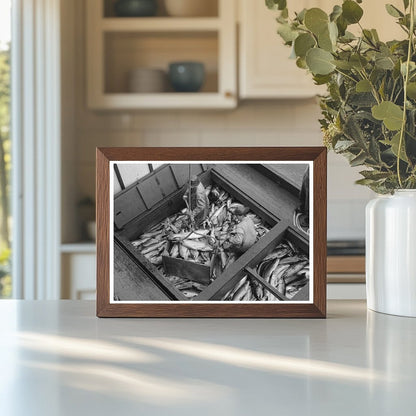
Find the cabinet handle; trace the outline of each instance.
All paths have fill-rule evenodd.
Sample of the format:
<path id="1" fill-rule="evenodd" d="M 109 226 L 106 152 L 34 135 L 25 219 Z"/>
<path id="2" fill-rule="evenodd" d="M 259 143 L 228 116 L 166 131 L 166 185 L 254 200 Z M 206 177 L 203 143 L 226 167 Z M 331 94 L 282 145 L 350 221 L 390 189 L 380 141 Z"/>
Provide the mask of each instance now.
<path id="1" fill-rule="evenodd" d="M 224 95 L 225 95 L 226 98 L 232 98 L 234 97 L 234 93 L 231 91 L 225 91 Z"/>

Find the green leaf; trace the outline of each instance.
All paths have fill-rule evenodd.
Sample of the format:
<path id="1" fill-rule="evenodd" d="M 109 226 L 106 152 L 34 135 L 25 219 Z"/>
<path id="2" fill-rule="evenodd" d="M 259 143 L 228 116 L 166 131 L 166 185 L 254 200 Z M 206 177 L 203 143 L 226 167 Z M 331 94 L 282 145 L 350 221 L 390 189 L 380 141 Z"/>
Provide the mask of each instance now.
<path id="1" fill-rule="evenodd" d="M 368 171 L 364 171 L 358 172 L 366 179 L 371 179 L 376 181 L 377 180 L 384 179 L 390 176 L 392 174 L 389 172 L 382 172 L 374 170 L 366 170 Z"/>
<path id="2" fill-rule="evenodd" d="M 308 51 L 306 55 L 306 62 L 310 71 L 314 74 L 326 75 L 334 71 L 335 65 L 332 63 L 333 59 L 333 55 L 329 52 L 319 48 L 313 48 Z"/>
<path id="3" fill-rule="evenodd" d="M 416 100 L 416 82 L 411 82 L 407 84 L 407 94 L 408 98 L 415 100 Z"/>
<path id="4" fill-rule="evenodd" d="M 297 56 L 300 57 L 304 58 L 309 49 L 313 48 L 316 44 L 316 42 L 313 36 L 309 33 L 301 33 L 296 39 L 294 43 L 294 49 Z"/>
<path id="5" fill-rule="evenodd" d="M 339 153 L 344 152 L 354 145 L 354 142 L 350 140 L 338 140 L 335 145 L 334 147 L 334 151 Z"/>
<path id="6" fill-rule="evenodd" d="M 409 7 L 409 0 L 403 0 L 403 2 L 405 10 Z"/>
<path id="7" fill-rule="evenodd" d="M 351 65 L 355 68 L 359 70 L 362 70 L 368 63 L 368 61 L 362 56 L 358 54 L 355 54 L 351 56 L 349 61 Z"/>
<path id="8" fill-rule="evenodd" d="M 355 1 L 349 0 L 345 0 L 342 6 L 343 11 L 342 15 L 349 24 L 353 24 L 358 23 L 363 15 L 363 10 Z"/>
<path id="9" fill-rule="evenodd" d="M 328 16 L 322 9 L 318 8 L 312 8 L 307 10 L 305 14 L 304 23 L 309 30 L 316 35 L 318 35 L 323 32 L 327 29 L 328 20 Z"/>
<path id="10" fill-rule="evenodd" d="M 292 28 L 289 24 L 283 23 L 285 24 L 280 24 L 277 31 L 278 33 L 287 44 L 290 44 L 290 42 L 294 41 L 298 35 L 298 32 Z"/>
<path id="11" fill-rule="evenodd" d="M 394 68 L 395 62 L 394 62 L 392 57 L 381 56 L 377 56 L 375 60 L 375 64 L 378 68 L 386 70 L 393 70 Z"/>
<path id="12" fill-rule="evenodd" d="M 302 23 L 304 22 L 305 15 L 307 10 L 306 8 L 305 8 L 300 11 L 302 12 L 297 13 L 296 16 L 297 20 Z"/>
<path id="13" fill-rule="evenodd" d="M 342 70 L 349 70 L 353 67 L 352 66 L 350 63 L 350 62 L 342 60 L 333 60 L 332 63 L 338 68 Z"/>
<path id="14" fill-rule="evenodd" d="M 313 77 L 313 79 L 316 85 L 323 85 L 329 83 L 331 80 L 331 76 L 327 74 L 328 75 L 323 75 L 315 74 Z"/>
<path id="15" fill-rule="evenodd" d="M 302 69 L 308 69 L 305 58 L 303 57 L 298 57 L 296 61 L 297 68 L 298 67 Z"/>
<path id="16" fill-rule="evenodd" d="M 383 143 L 391 147 L 391 150 L 396 157 L 397 157 L 399 152 L 400 136 L 400 132 L 399 131 L 396 135 L 395 134 L 391 140 L 392 141 L 380 141 Z M 405 140 L 403 139 L 402 145 L 400 151 L 400 159 L 406 162 L 408 162 L 408 158 L 406 154 L 405 147 Z"/>
<path id="17" fill-rule="evenodd" d="M 332 13 L 329 16 L 331 22 L 335 22 L 342 14 L 342 7 L 338 5 L 334 5 Z"/>
<path id="18" fill-rule="evenodd" d="M 405 16 L 404 15 L 401 11 L 391 4 L 386 4 L 385 7 L 388 13 L 392 16 L 397 18 Z"/>
<path id="19" fill-rule="evenodd" d="M 371 31 L 373 38 L 376 42 L 379 42 L 380 40 L 376 29 L 371 29 Z"/>
<path id="20" fill-rule="evenodd" d="M 366 152 L 361 152 L 359 155 L 354 158 L 353 157 L 350 161 L 350 166 L 353 167 L 355 167 L 364 164 L 367 158 L 367 155 L 364 153 Z"/>
<path id="21" fill-rule="evenodd" d="M 286 8 L 287 6 L 287 1 L 285 0 L 265 0 L 265 3 L 268 8 L 272 10 L 282 10 Z"/>
<path id="22" fill-rule="evenodd" d="M 379 104 L 372 107 L 372 114 L 375 119 L 383 121 L 386 128 L 393 131 L 400 130 L 402 125 L 403 111 L 400 106 L 397 105 L 390 101 L 384 101 Z"/>
<path id="23" fill-rule="evenodd" d="M 363 79 L 356 84 L 356 91 L 360 93 L 361 92 L 371 92 L 371 84 L 368 80 L 364 79 Z"/>
<path id="24" fill-rule="evenodd" d="M 318 37 L 318 44 L 320 48 L 325 50 L 329 52 L 333 52 L 334 50 L 334 45 L 331 39 L 328 27 L 327 28 L 327 29 L 319 34 Z"/>
<path id="25" fill-rule="evenodd" d="M 341 16 L 339 16 L 336 22 L 338 29 L 339 33 L 341 37 L 345 35 L 347 27 L 348 27 L 348 23 L 342 14 Z"/>

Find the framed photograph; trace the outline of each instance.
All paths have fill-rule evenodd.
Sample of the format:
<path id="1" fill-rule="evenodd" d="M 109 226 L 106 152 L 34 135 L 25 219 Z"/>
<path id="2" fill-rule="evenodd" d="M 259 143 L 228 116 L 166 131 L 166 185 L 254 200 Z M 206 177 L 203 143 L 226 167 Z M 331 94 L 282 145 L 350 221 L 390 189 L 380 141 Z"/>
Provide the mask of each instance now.
<path id="1" fill-rule="evenodd" d="M 97 317 L 285 317 L 324 318 L 326 313 L 326 149 L 322 147 L 166 148 L 97 148 Z"/>

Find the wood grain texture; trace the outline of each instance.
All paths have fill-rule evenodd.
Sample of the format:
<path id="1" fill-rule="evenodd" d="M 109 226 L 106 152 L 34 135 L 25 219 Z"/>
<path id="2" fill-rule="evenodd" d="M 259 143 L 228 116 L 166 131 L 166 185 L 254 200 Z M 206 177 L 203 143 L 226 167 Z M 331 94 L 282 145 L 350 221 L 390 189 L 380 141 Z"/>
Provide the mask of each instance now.
<path id="1" fill-rule="evenodd" d="M 328 256 L 327 263 L 327 272 L 333 274 L 365 274 L 365 256 Z"/>
<path id="2" fill-rule="evenodd" d="M 277 317 L 284 318 L 300 317 L 305 318 L 324 318 L 326 314 L 326 185 L 327 178 L 326 169 L 326 149 L 322 147 L 259 147 L 217 148 L 208 147 L 204 148 L 97 148 L 97 308 L 97 316 L 102 317 L 194 317 L 273 318 Z M 109 292 L 110 285 L 109 278 L 110 273 L 109 266 L 109 231 L 110 223 L 109 212 L 110 182 L 109 162 L 118 160 L 133 161 L 173 161 L 177 160 L 190 161 L 282 161 L 290 160 L 303 161 L 313 161 L 313 207 L 314 211 L 313 222 L 313 266 L 314 270 L 313 293 L 313 303 L 308 304 L 264 303 L 218 303 L 206 302 L 118 304 L 110 303 Z"/>
<path id="3" fill-rule="evenodd" d="M 171 299 L 143 273 L 139 267 L 119 244 L 115 242 L 114 247 L 114 274 L 116 277 L 114 280 L 114 296 L 118 299 L 123 301 L 148 300 L 152 301 L 169 300 Z"/>

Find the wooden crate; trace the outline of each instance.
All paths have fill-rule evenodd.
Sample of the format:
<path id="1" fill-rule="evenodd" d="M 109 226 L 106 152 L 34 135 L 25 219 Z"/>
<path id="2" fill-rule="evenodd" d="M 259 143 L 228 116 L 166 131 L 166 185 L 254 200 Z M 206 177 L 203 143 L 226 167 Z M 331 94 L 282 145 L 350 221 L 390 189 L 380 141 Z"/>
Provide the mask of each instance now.
<path id="1" fill-rule="evenodd" d="M 247 206 L 260 217 L 272 228 L 245 253 L 241 256 L 197 296 L 193 301 L 220 300 L 239 280 L 243 275 L 248 273 L 272 292 L 276 296 L 282 298 L 280 294 L 259 276 L 255 274 L 254 267 L 266 255 L 283 239 L 287 238 L 307 254 L 309 250 L 307 239 L 291 226 L 291 221 L 298 202 L 297 196 L 278 184 L 264 176 L 257 170 L 246 166 L 220 165 L 213 167 L 201 165 L 198 176 L 204 186 L 216 184 L 227 192 L 234 198 Z M 175 186 L 171 185 L 169 195 L 157 200 L 153 197 L 150 209 L 143 209 L 141 204 L 134 218 L 126 194 L 130 192 L 136 202 L 138 192 L 142 201 L 146 205 L 146 198 L 142 198 L 143 188 L 151 192 L 152 188 L 143 184 L 147 177 L 139 183 L 135 184 L 115 199 L 123 198 L 121 215 L 115 209 L 115 222 L 117 217 L 125 219 L 118 222 L 119 227 L 115 232 L 115 241 L 137 266 L 137 273 L 143 273 L 149 281 L 149 285 L 161 290 L 166 298 L 172 300 L 190 300 L 165 279 L 161 272 L 133 247 L 129 241 L 136 239 L 147 229 L 184 208 L 185 204 L 182 198 L 188 177 L 187 173 L 179 172 L 180 168 L 176 171 L 171 167 L 176 165 L 165 165 L 153 175 L 165 175 L 172 174 L 175 180 Z M 158 186 L 155 179 L 151 178 L 154 187 Z M 119 210 L 122 204 L 117 204 Z M 125 222 L 128 217 L 129 221 Z"/>
<path id="2" fill-rule="evenodd" d="M 255 272 L 256 267 L 262 260 L 266 256 L 284 239 L 288 239 L 298 248 L 309 256 L 309 245 L 306 236 L 294 229 L 288 221 L 281 221 L 261 238 L 232 264 L 215 280 L 194 299 L 194 301 L 221 300 L 239 281 L 246 273 L 255 279 L 271 292 L 279 299 L 284 300 L 288 300 L 260 276 Z M 299 297 L 298 294 L 291 300 L 306 300 Z"/>

